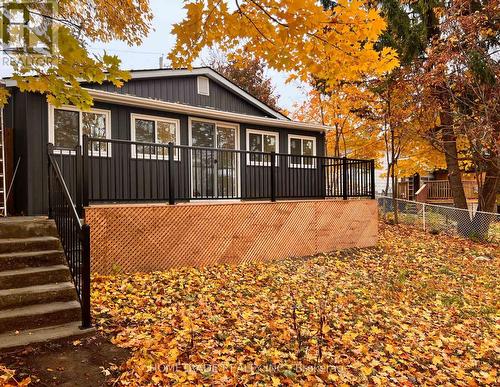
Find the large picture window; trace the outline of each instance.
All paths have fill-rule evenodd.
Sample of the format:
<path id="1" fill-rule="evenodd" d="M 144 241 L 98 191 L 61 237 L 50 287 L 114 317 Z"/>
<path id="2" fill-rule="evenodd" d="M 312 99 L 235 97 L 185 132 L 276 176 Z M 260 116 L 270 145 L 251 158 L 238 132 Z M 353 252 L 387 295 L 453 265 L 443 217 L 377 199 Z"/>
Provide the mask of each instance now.
<path id="1" fill-rule="evenodd" d="M 131 137 L 132 141 L 159 144 L 167 144 L 171 142 L 175 144 L 180 144 L 180 121 L 175 119 L 160 117 L 131 114 L 131 125 L 132 130 Z M 133 147 L 132 152 L 133 157 L 142 158 L 153 158 L 168 159 L 167 148 L 143 144 L 145 145 L 137 145 Z M 174 156 L 175 159 L 178 159 L 178 150 L 176 149 Z"/>
<path id="2" fill-rule="evenodd" d="M 269 153 L 274 152 L 279 153 L 279 134 L 274 132 L 270 132 L 258 130 L 247 130 L 247 150 L 255 152 L 262 152 Z M 247 165 L 258 166 L 271 166 L 271 160 L 268 155 L 256 154 L 247 154 Z"/>
<path id="3" fill-rule="evenodd" d="M 316 138 L 314 137 L 291 135 L 288 136 L 289 148 L 289 154 L 293 156 L 290 157 L 289 166 L 295 168 L 315 168 L 316 164 L 315 155 L 316 157 Z"/>
<path id="4" fill-rule="evenodd" d="M 81 145 L 84 133 L 90 137 L 106 139 L 111 138 L 110 121 L 110 111 L 105 110 L 93 109 L 89 111 L 82 111 L 72 106 L 65 106 L 58 108 L 51 106 L 49 108 L 49 142 L 54 143 L 55 151 L 62 153 L 74 153 L 76 146 Z M 110 151 L 110 144 L 96 142 L 92 144 L 92 154 L 99 156 L 107 156 Z"/>

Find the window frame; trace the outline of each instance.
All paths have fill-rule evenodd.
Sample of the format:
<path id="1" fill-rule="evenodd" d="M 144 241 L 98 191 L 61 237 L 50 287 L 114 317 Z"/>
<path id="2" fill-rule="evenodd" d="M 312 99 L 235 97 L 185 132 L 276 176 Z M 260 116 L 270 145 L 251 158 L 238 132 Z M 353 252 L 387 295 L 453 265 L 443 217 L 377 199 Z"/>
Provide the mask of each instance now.
<path id="1" fill-rule="evenodd" d="M 61 149 L 57 149 L 57 145 L 55 143 L 55 110 L 63 110 L 77 112 L 79 113 L 78 144 L 76 145 L 83 145 L 83 113 L 105 114 L 105 135 L 104 139 L 111 139 L 111 110 L 94 108 L 87 110 L 83 110 L 71 105 L 61 105 L 59 108 L 49 103 L 48 126 L 48 138 L 50 143 L 54 144 L 54 153 L 56 154 L 75 155 L 77 151 Z M 90 150 L 88 155 L 100 157 L 111 157 L 111 143 L 108 147 L 109 150 L 99 152 L 99 151 Z"/>
<path id="2" fill-rule="evenodd" d="M 316 158 L 317 156 L 317 138 L 312 136 L 289 134 L 288 137 L 288 145 L 289 163 L 288 161 L 289 168 L 294 168 L 315 169 L 317 166 Z M 301 142 L 301 163 L 299 164 L 292 163 L 292 157 L 300 157 L 297 155 L 291 155 L 291 139 L 299 139 Z M 303 154 L 304 147 L 303 146 L 303 140 L 313 141 L 313 155 L 307 156 Z M 312 157 L 313 162 L 312 165 L 304 165 L 304 157 Z"/>
<path id="3" fill-rule="evenodd" d="M 268 131 L 259 129 L 246 129 L 246 150 L 249 152 L 254 152 L 250 150 L 250 134 L 256 134 L 262 136 L 262 145 L 264 146 L 264 136 L 269 135 L 274 136 L 276 140 L 276 149 L 275 153 L 279 153 L 279 149 L 280 145 L 279 140 L 279 132 Z M 252 166 L 271 167 L 271 161 L 250 161 L 250 153 L 247 153 L 246 162 L 246 166 Z M 278 167 L 279 161 L 279 157 L 276 156 L 275 167 Z M 264 147 L 263 147 L 261 152 L 264 153 Z"/>
<path id="4" fill-rule="evenodd" d="M 132 113 L 130 115 L 131 127 L 130 125 L 131 135 L 131 141 L 136 141 L 136 127 L 135 120 L 140 119 L 154 122 L 154 132 L 155 140 L 154 144 L 159 145 L 168 145 L 166 144 L 158 142 L 158 138 L 157 123 L 162 122 L 173 124 L 175 124 L 176 128 L 175 133 L 175 145 L 180 145 L 180 119 L 176 119 L 168 117 L 148 115 Z M 136 151 L 136 146 L 132 144 L 131 153 L 131 157 L 135 159 L 143 160 L 169 160 L 168 154 L 164 155 L 155 155 L 150 154 L 147 158 L 145 153 L 141 153 Z M 174 161 L 180 161 L 180 153 L 177 148 L 174 153 Z M 143 157 L 138 157 L 139 154 Z"/>
<path id="5" fill-rule="evenodd" d="M 197 76 L 197 93 L 200 95 L 206 96 L 210 96 L 210 80 L 208 77 L 204 76 Z M 207 84 L 206 91 L 207 92 L 203 92 L 201 86 L 200 88 L 201 82 L 202 80 L 206 80 L 206 86 Z"/>

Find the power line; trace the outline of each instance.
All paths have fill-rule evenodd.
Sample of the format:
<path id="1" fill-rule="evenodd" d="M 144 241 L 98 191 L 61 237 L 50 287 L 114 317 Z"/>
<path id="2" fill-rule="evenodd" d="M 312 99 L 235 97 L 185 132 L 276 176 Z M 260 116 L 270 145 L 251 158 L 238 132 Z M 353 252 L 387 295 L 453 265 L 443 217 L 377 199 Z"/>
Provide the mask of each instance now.
<path id="1" fill-rule="evenodd" d="M 89 49 L 94 50 L 110 51 L 134 54 L 156 55 L 161 55 L 166 53 L 164 52 L 152 52 L 148 51 L 132 50 L 112 49 L 111 49 L 104 47 L 89 47 Z"/>

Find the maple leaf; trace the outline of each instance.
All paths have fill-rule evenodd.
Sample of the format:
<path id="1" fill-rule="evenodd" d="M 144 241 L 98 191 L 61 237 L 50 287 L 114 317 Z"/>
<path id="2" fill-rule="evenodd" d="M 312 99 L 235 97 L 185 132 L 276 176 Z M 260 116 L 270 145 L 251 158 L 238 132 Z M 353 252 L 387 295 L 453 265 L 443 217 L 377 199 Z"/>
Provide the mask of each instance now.
<path id="1" fill-rule="evenodd" d="M 500 268 L 498 248 L 448 236 L 427 234 L 412 228 L 382 225 L 378 247 L 331 253 L 305 259 L 286 259 L 264 263 L 177 269 L 159 273 L 92 277 L 93 312 L 97 327 L 112 336 L 114 344 L 132 349 L 131 357 L 123 364 L 117 385 L 179 384 L 246 385 L 262 384 L 275 385 L 384 385 L 388 379 L 393 385 L 474 385 L 495 384 L 498 377 L 495 360 L 499 345 L 495 317 L 498 312 L 497 298 Z M 464 303 L 442 302 L 443 295 L 459 294 Z M 474 259 L 478 254 L 496 258 L 480 263 Z M 160 371 L 164 365 L 176 366 L 165 372 Z M 165 303 L 156 303 L 158 297 L 164 297 Z M 403 273 L 412 273 L 410 282 Z"/>

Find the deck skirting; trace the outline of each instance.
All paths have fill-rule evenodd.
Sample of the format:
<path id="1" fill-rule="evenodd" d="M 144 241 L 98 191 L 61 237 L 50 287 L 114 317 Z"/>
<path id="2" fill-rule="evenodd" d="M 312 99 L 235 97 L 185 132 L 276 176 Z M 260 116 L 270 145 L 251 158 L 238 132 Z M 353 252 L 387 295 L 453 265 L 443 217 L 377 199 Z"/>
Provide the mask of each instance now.
<path id="1" fill-rule="evenodd" d="M 376 200 L 303 200 L 305 201 L 209 203 L 166 205 L 115 205 L 91 206 L 85 210 L 86 220 L 91 229 L 91 259 L 93 272 L 102 274 L 146 272 L 158 271 L 187 266 L 199 267 L 218 264 L 237 264 L 245 262 L 256 262 L 293 256 L 307 256 L 329 251 L 355 247 L 368 247 L 376 244 L 378 231 L 377 204 Z"/>

